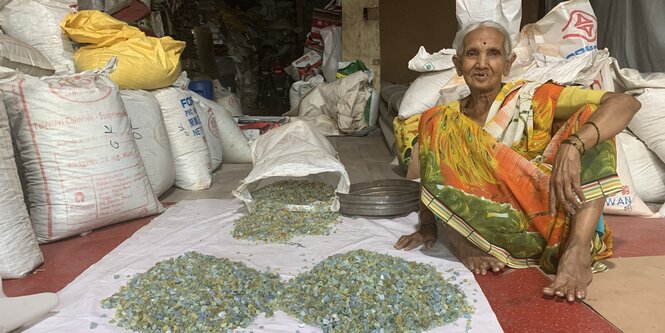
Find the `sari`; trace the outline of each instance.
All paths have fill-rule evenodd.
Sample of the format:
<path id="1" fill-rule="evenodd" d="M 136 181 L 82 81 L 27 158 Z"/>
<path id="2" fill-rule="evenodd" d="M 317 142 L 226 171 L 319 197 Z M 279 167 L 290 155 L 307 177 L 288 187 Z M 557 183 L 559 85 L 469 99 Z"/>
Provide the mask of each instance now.
<path id="1" fill-rule="evenodd" d="M 547 273 L 556 273 L 559 258 L 569 232 L 571 218 L 562 207 L 558 207 L 556 216 L 549 213 L 549 187 L 552 165 L 561 142 L 584 125 L 599 105 L 603 92 L 563 86 L 552 83 L 538 83 L 519 81 L 504 85 L 491 107 L 486 122 L 482 127 L 461 113 L 459 101 L 434 107 L 420 115 L 418 130 L 419 158 L 422 189 L 421 200 L 435 215 L 438 221 L 460 233 L 476 246 L 514 268 L 539 266 Z M 585 198 L 589 201 L 619 192 L 621 187 L 616 171 L 616 143 L 611 139 L 597 144 L 582 155 L 580 179 Z M 594 261 L 612 256 L 611 232 L 601 217 L 590 248 Z M 552 134 L 556 111 L 571 115 L 561 128 Z"/>

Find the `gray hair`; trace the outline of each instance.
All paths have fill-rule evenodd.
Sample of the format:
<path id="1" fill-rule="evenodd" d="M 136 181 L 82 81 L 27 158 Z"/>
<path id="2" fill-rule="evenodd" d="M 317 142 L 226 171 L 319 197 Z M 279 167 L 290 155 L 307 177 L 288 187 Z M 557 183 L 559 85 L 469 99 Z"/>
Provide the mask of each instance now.
<path id="1" fill-rule="evenodd" d="M 458 56 L 462 56 L 464 49 L 464 40 L 467 35 L 478 28 L 483 27 L 488 27 L 493 28 L 499 31 L 503 34 L 504 38 L 503 48 L 505 60 L 509 60 L 512 52 L 512 43 L 510 35 L 506 28 L 500 24 L 494 21 L 488 20 L 479 22 L 475 22 L 468 24 L 458 31 L 455 36 L 453 43 L 453 48 L 455 49 Z"/>

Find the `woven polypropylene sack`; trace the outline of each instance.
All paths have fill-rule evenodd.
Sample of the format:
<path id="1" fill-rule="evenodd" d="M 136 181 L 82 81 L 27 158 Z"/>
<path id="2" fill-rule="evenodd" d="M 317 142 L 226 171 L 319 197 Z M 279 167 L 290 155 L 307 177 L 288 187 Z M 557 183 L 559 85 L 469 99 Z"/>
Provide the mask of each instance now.
<path id="1" fill-rule="evenodd" d="M 0 24 L 5 33 L 19 40 L 32 46 L 48 58 L 55 70 L 56 74 L 73 73 L 74 69 L 73 57 L 75 45 L 60 29 L 59 23 L 67 14 L 75 11 L 77 2 L 73 0 L 13 0 L 0 10 Z"/>
<path id="2" fill-rule="evenodd" d="M 121 90 L 121 97 L 130 118 L 131 129 L 139 150 L 149 179 L 154 193 L 159 196 L 172 187 L 175 181 L 175 168 L 173 156 L 161 109 L 159 103 L 151 93 L 141 90 Z"/>
<path id="3" fill-rule="evenodd" d="M 152 191 L 139 151 L 131 131 L 128 117 L 119 95 L 117 86 L 110 80 L 105 72 L 86 72 L 73 75 L 45 77 L 40 79 L 0 69 L 0 84 L 21 166 L 19 170 L 23 175 L 31 221 L 38 241 L 47 242 L 86 232 L 107 225 L 159 213 L 164 209 Z"/>
<path id="4" fill-rule="evenodd" d="M 28 44 L 20 41 L 10 36 L 0 34 L 0 66 L 20 71 L 25 74 L 31 75 L 36 77 L 54 75 L 54 69 L 48 59 L 37 50 Z"/>
<path id="5" fill-rule="evenodd" d="M 210 100 L 194 95 L 195 100 L 197 103 L 197 109 L 200 105 L 200 110 L 204 110 L 213 114 L 216 121 L 224 154 L 223 159 L 223 163 L 252 163 L 252 158 L 251 151 L 247 137 L 242 132 L 229 112 L 219 104 Z"/>
<path id="6" fill-rule="evenodd" d="M 191 92 L 174 87 L 151 91 L 159 102 L 162 112 L 174 159 L 176 176 L 175 185 L 181 189 L 190 190 L 200 190 L 209 188 L 212 181 L 211 171 L 212 169 L 210 153 L 205 141 L 205 133 L 194 102 Z"/>
<path id="7" fill-rule="evenodd" d="M 24 276 L 44 261 L 33 231 L 25 204 L 22 199 L 23 195 L 15 163 L 7 116 L 4 108 L 4 104 L 0 102 L 0 186 L 3 190 L 0 193 L 0 239 L 0 278 L 18 278 Z"/>
<path id="8" fill-rule="evenodd" d="M 191 93 L 194 100 L 199 117 L 205 133 L 205 140 L 209 150 L 211 159 L 211 171 L 216 170 L 221 165 L 223 157 L 223 148 L 221 135 L 216 117 L 216 112 L 211 108 L 200 102 L 204 100 L 214 103 L 195 93 Z"/>

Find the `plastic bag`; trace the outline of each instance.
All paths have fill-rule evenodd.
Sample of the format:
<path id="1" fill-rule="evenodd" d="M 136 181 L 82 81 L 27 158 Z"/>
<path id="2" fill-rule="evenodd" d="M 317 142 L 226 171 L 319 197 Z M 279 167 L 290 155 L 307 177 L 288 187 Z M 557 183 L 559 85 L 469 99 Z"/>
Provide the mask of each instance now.
<path id="1" fill-rule="evenodd" d="M 111 57 L 118 57 L 118 65 L 115 71 L 111 74 L 111 78 L 122 89 L 138 89 L 153 90 L 169 86 L 175 81 L 180 73 L 180 56 L 186 44 L 168 37 L 156 38 L 147 36 L 140 30 L 99 11 L 86 10 L 70 14 L 59 25 L 76 42 L 88 44 L 79 49 L 74 55 L 74 59 L 77 71 L 81 71 L 103 67 Z"/>

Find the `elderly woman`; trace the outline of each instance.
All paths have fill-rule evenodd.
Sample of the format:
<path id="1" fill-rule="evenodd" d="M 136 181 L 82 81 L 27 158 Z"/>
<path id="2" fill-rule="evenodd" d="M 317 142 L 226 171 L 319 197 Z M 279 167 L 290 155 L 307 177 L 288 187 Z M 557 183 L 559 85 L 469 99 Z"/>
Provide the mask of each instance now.
<path id="1" fill-rule="evenodd" d="M 542 290 L 545 295 L 562 297 L 570 301 L 584 298 L 596 260 L 611 256 L 611 234 L 601 216 L 605 197 L 620 191 L 620 185 L 616 172 L 616 151 L 613 137 L 625 128 L 641 104 L 630 95 L 562 86 L 552 82 L 538 83 L 521 81 L 502 84 L 502 76 L 507 76 L 515 57 L 512 53 L 510 37 L 505 28 L 495 22 L 485 21 L 466 26 L 457 33 L 454 43 L 457 53 L 453 58 L 458 74 L 463 77 L 470 90 L 470 95 L 458 101 L 435 107 L 421 114 L 418 127 L 418 158 L 421 180 L 420 227 L 416 233 L 402 236 L 394 247 L 409 250 L 421 245 L 430 248 L 437 239 L 437 222 L 446 226 L 452 252 L 473 272 L 484 275 L 489 270 L 497 272 L 507 266 L 515 268 L 539 266 L 547 273 L 557 273 L 554 281 Z"/>

